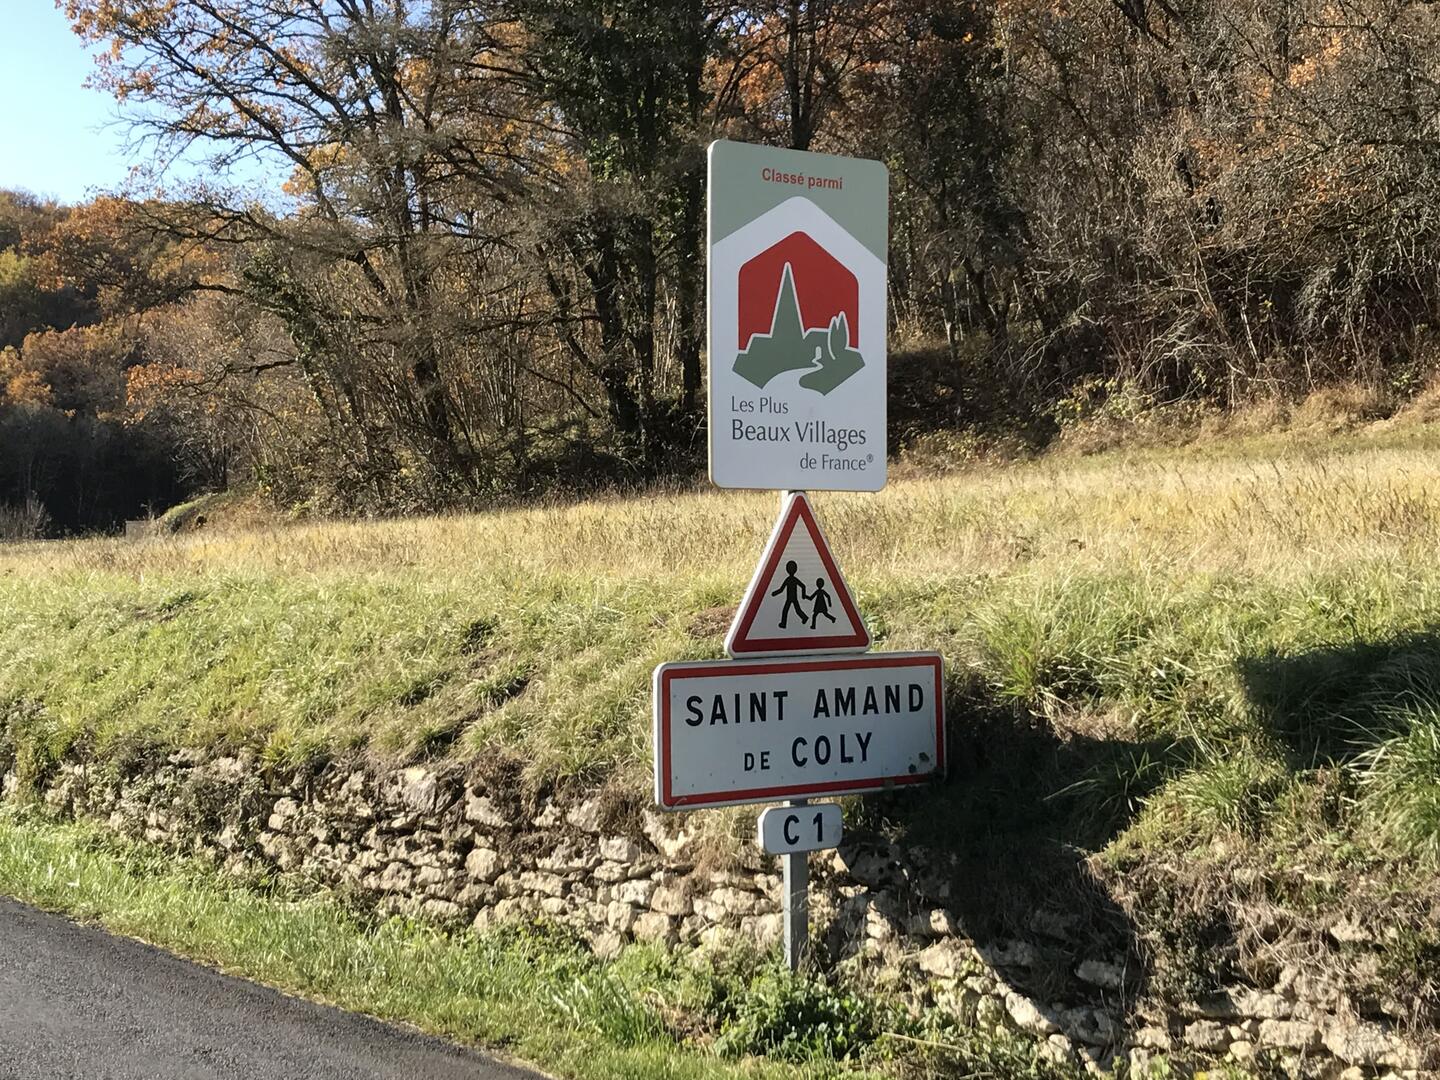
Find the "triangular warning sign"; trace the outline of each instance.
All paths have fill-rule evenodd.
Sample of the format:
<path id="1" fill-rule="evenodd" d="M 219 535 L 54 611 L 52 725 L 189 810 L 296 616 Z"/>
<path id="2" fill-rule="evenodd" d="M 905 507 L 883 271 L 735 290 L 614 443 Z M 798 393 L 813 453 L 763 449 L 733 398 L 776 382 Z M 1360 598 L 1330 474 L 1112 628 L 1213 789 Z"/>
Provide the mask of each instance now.
<path id="1" fill-rule="evenodd" d="M 803 492 L 789 494 L 725 642 L 730 657 L 770 656 L 803 653 L 865 652 L 870 646 L 870 636 Z"/>

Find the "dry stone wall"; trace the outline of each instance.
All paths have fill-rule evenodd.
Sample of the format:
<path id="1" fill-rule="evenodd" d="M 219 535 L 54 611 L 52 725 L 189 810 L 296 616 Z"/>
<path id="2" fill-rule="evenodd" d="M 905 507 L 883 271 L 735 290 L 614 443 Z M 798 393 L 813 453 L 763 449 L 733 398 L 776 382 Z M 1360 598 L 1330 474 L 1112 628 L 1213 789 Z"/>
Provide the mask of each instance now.
<path id="1" fill-rule="evenodd" d="M 738 936 L 766 946 L 778 941 L 781 927 L 779 868 L 751 850 L 730 865 L 709 866 L 679 818 L 603 798 L 521 800 L 518 785 L 417 767 L 379 773 L 362 764 L 334 763 L 310 774 L 278 777 L 248 756 L 212 758 L 181 752 L 121 779 L 83 763 L 66 764 L 44 785 L 39 797 L 54 814 L 98 820 L 120 834 L 213 859 L 227 871 L 276 870 L 336 891 L 367 908 L 483 928 L 499 920 L 540 915 L 580 929 L 600 954 L 614 954 L 630 940 L 699 947 Z M 1036 922 L 1033 940 L 971 941 L 964 936 L 932 852 L 902 852 L 880 840 L 863 838 L 814 859 L 813 917 L 821 929 L 821 947 L 832 957 L 860 957 L 857 968 L 920 1005 L 945 1008 L 978 1025 L 1006 1025 L 1044 1041 L 1047 1054 L 1101 1068 L 1163 1056 L 1198 1063 L 1220 1060 L 1287 1075 L 1343 1078 L 1436 1076 L 1421 1046 L 1385 1017 L 1360 1019 L 1341 991 L 1287 967 L 1273 987 L 1238 986 L 1199 1001 L 1165 1003 L 1135 999 L 1135 960 L 1122 955 L 1075 957 L 1059 945 L 1075 936 L 1060 914 Z M 4 776 L 3 795 L 20 796 L 14 773 Z"/>

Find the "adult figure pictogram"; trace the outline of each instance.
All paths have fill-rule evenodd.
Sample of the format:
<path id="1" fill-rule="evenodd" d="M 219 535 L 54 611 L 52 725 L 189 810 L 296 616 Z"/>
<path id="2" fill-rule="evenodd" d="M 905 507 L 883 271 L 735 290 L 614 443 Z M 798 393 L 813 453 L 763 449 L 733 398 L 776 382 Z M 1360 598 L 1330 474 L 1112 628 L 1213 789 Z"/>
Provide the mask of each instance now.
<path id="1" fill-rule="evenodd" d="M 793 607 L 802 624 L 809 622 L 807 616 L 800 603 L 800 599 L 811 599 L 797 575 L 798 565 L 793 559 L 785 564 L 787 575 L 776 589 L 771 592 L 771 596 L 777 596 L 784 592 L 785 598 L 779 623 L 780 629 L 786 629 L 789 610 Z"/>

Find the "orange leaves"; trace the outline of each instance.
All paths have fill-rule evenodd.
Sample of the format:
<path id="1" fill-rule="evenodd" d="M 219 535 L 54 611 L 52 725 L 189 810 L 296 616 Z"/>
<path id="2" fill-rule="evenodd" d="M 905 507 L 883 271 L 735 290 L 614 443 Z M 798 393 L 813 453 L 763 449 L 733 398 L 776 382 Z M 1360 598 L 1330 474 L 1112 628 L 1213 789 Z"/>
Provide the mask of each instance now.
<path id="1" fill-rule="evenodd" d="M 177 364 L 153 362 L 134 366 L 127 371 L 125 401 L 127 411 L 126 423 L 140 423 L 153 411 L 171 404 L 177 392 L 198 386 L 202 380 L 201 374 Z"/>
<path id="2" fill-rule="evenodd" d="M 24 366 L 22 356 L 16 349 L 8 347 L 0 351 L 0 406 L 8 405 L 21 406 L 44 406 L 51 404 L 51 390 L 39 373 Z"/>

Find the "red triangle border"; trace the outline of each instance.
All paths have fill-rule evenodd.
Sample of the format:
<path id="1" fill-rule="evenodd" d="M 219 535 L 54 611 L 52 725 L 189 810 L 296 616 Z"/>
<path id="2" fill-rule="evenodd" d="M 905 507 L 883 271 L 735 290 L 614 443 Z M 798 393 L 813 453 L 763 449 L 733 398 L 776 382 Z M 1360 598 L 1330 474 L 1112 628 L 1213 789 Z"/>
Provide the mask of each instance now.
<path id="1" fill-rule="evenodd" d="M 857 609 L 848 583 L 840 572 L 826 540 L 817 523 L 807 497 L 801 492 L 790 497 L 786 513 L 769 547 L 769 557 L 762 565 L 745 597 L 746 605 L 737 616 L 736 629 L 726 646 L 733 657 L 779 653 L 810 654 L 818 650 L 869 649 L 871 642 L 869 632 Z M 765 588 L 773 577 L 797 524 L 801 521 L 805 523 L 820 560 L 836 590 L 837 600 L 857 632 L 823 637 L 751 638 L 750 633 L 763 601 Z"/>

